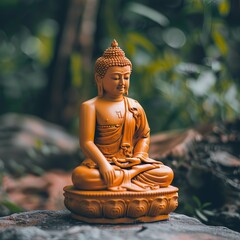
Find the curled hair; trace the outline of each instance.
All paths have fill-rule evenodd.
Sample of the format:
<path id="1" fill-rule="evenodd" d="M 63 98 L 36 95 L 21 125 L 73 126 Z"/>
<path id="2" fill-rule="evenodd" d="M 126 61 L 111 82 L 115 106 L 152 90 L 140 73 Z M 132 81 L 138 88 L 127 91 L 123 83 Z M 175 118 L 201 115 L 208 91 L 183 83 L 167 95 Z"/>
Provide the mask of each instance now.
<path id="1" fill-rule="evenodd" d="M 107 69 L 110 67 L 117 66 L 121 67 L 128 66 L 132 69 L 132 64 L 130 60 L 126 57 L 124 52 L 119 46 L 118 48 L 118 44 L 116 40 L 113 40 L 111 47 L 110 47 L 104 51 L 103 56 L 99 57 L 96 61 L 95 66 L 95 73 L 97 73 L 102 79 L 106 73 Z"/>

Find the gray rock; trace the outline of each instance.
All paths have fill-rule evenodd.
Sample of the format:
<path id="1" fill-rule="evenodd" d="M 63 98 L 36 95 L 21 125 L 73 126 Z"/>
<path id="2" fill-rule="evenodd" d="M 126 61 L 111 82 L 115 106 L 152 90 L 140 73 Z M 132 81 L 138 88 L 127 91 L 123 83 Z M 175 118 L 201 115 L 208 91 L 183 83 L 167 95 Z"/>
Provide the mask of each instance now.
<path id="1" fill-rule="evenodd" d="M 37 240 L 41 240 L 50 239 L 50 235 L 46 232 L 36 227 L 18 228 L 11 227 L 4 230 L 0 231 L 0 239 L 3 240 L 8 240 L 12 239 L 21 240 L 30 240 L 34 239 Z"/>
<path id="2" fill-rule="evenodd" d="M 59 240 L 86 240 L 108 239 L 115 240 L 122 240 L 126 239 L 137 240 L 152 240 L 156 239 L 161 240 L 175 240 L 186 239 L 190 240 L 197 239 L 201 240 L 212 239 L 226 239 L 231 240 L 240 239 L 240 233 L 231 230 L 225 227 L 219 226 L 208 226 L 203 224 L 196 219 L 175 213 L 171 214 L 169 220 L 152 223 L 124 224 L 114 225 L 88 224 L 72 219 L 69 212 L 65 210 L 59 211 L 53 211 L 39 210 L 15 214 L 0 218 L 0 239 L 7 240 L 11 239 L 18 240 L 26 240 L 30 239 L 39 240 L 46 240 L 50 239 Z"/>

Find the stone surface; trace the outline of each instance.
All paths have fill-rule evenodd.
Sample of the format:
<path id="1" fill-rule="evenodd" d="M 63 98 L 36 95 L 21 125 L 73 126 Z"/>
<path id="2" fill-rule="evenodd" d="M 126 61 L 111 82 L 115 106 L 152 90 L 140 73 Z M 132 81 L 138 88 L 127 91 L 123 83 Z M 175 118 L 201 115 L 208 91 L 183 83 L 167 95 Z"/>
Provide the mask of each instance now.
<path id="1" fill-rule="evenodd" d="M 102 239 L 121 240 L 126 239 L 137 240 L 146 239 L 151 240 L 156 239 L 166 240 L 164 239 L 173 240 L 189 239 L 187 240 L 226 239 L 231 240 L 240 239 L 240 233 L 236 232 L 224 227 L 218 226 L 208 226 L 201 223 L 196 219 L 179 214 L 172 213 L 169 220 L 152 223 L 131 224 L 113 225 L 101 225 L 99 224 L 91 225 L 71 219 L 69 212 L 65 210 L 59 211 L 39 211 L 41 210 L 15 214 L 5 217 L 0 218 L 0 239 L 5 240 L 13 239 L 18 240 L 26 240 L 31 239 L 46 240 L 50 239 L 59 240 L 67 239 L 69 240 L 78 239 L 85 240 L 83 239 L 93 240 Z"/>

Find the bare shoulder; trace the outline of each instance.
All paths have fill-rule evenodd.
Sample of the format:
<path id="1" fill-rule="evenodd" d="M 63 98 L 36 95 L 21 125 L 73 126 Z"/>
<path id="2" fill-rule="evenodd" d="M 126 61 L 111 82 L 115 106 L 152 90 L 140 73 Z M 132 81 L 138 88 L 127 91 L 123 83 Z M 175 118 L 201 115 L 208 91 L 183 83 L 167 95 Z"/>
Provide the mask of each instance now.
<path id="1" fill-rule="evenodd" d="M 81 104 L 80 109 L 82 111 L 91 111 L 95 110 L 96 105 L 97 97 L 90 99 L 86 101 Z"/>

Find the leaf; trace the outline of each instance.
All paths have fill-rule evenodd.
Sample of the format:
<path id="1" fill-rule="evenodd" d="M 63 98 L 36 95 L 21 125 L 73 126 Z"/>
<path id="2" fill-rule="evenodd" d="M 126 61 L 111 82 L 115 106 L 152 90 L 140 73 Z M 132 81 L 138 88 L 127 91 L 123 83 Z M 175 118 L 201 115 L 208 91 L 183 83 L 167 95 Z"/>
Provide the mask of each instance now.
<path id="1" fill-rule="evenodd" d="M 219 2 L 218 7 L 219 13 L 223 16 L 225 16 L 229 14 L 230 9 L 230 5 L 229 0 L 220 0 L 222 1 L 217 1 Z"/>
<path id="2" fill-rule="evenodd" d="M 197 0 L 191 1 L 193 0 L 187 0 L 185 5 L 184 10 L 187 14 L 195 14 L 203 11 L 203 1 L 201 0 Z"/>
<path id="3" fill-rule="evenodd" d="M 72 81 L 72 85 L 77 88 L 81 86 L 82 82 L 81 72 L 82 68 L 82 59 L 80 53 L 76 52 L 73 52 L 71 55 L 70 61 L 71 71 Z"/>
<path id="4" fill-rule="evenodd" d="M 7 200 L 0 202 L 0 204 L 1 204 L 8 208 L 12 213 L 16 213 L 24 211 L 23 210 L 23 209 L 15 204 Z"/>
<path id="5" fill-rule="evenodd" d="M 213 39 L 216 45 L 220 51 L 223 56 L 226 56 L 228 52 L 228 46 L 226 41 L 222 34 L 219 31 L 219 29 L 217 29 L 213 31 L 212 34 Z"/>
<path id="6" fill-rule="evenodd" d="M 203 204 L 202 207 L 203 208 L 204 208 L 208 207 L 212 205 L 212 203 L 208 202 L 207 202 Z"/>
<path id="7" fill-rule="evenodd" d="M 212 211 L 206 210 L 201 211 L 206 215 L 210 216 L 214 216 L 216 214 Z"/>
<path id="8" fill-rule="evenodd" d="M 196 204 L 198 208 L 202 208 L 200 207 L 202 206 L 200 201 L 198 197 L 194 196 L 192 198 L 193 200 Z"/>
<path id="9" fill-rule="evenodd" d="M 129 10 L 135 13 L 148 18 L 156 22 L 162 26 L 166 26 L 169 25 L 169 21 L 168 18 L 159 12 L 145 5 L 138 3 L 130 3 L 128 6 L 128 10 Z"/>
<path id="10" fill-rule="evenodd" d="M 55 44 L 55 39 L 58 29 L 58 24 L 55 20 L 51 19 L 45 19 L 45 20 L 41 22 L 38 28 L 38 32 L 37 36 L 41 42 L 40 46 L 39 47 L 39 51 L 38 56 L 39 54 L 39 59 L 42 64 L 47 66 L 49 64 L 53 57 Z"/>
<path id="11" fill-rule="evenodd" d="M 198 217 L 200 217 L 198 218 L 206 222 L 208 221 L 208 218 L 201 212 L 197 209 L 196 208 L 195 212 L 197 216 Z"/>
<path id="12" fill-rule="evenodd" d="M 151 41 L 141 34 L 136 32 L 131 32 L 127 34 L 127 41 L 128 43 L 132 43 L 132 45 L 137 45 L 141 47 L 152 54 L 156 52 L 157 50 L 155 46 L 153 45 Z"/>
<path id="13" fill-rule="evenodd" d="M 174 54 L 168 51 L 166 51 L 165 53 L 164 51 L 163 57 L 159 56 L 155 59 L 149 64 L 148 65 L 146 69 L 147 69 L 147 71 L 152 73 L 152 74 L 160 72 L 166 73 L 166 72 L 171 70 L 175 68 L 175 67 L 179 62 L 180 60 L 177 55 Z"/>

